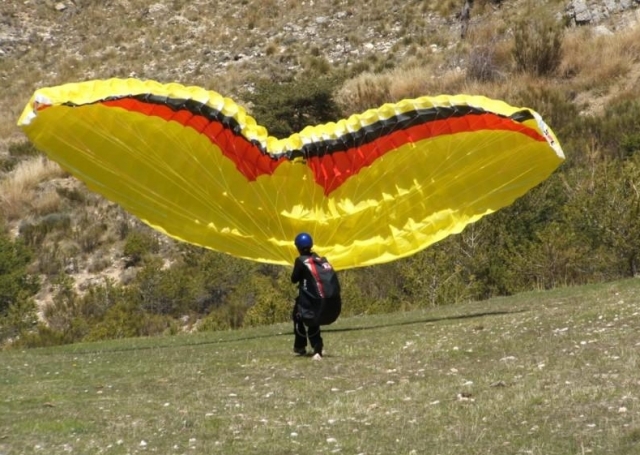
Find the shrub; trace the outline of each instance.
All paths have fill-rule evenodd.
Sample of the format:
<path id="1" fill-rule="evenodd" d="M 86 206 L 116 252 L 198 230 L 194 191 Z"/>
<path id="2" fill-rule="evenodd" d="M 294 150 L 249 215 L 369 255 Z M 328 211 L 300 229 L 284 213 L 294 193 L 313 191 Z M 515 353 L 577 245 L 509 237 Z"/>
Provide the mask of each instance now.
<path id="1" fill-rule="evenodd" d="M 41 155 L 41 151 L 40 153 L 31 142 L 27 141 L 21 141 L 23 142 L 14 143 L 10 144 L 8 148 L 9 155 L 13 157 L 27 157 L 32 156 Z"/>
<path id="2" fill-rule="evenodd" d="M 138 272 L 134 284 L 135 289 L 139 296 L 140 308 L 149 313 L 154 314 L 169 315 L 177 317 L 189 312 L 197 300 L 200 289 L 197 273 L 178 264 L 174 264 L 171 268 L 163 268 L 162 259 L 149 257 L 145 261 L 143 268 Z"/>
<path id="3" fill-rule="evenodd" d="M 10 306 L 18 302 L 22 302 L 28 299 L 36 293 L 39 289 L 39 283 L 37 278 L 32 276 L 27 273 L 27 267 L 30 263 L 32 258 L 32 251 L 19 240 L 13 241 L 4 233 L 0 231 L 0 317 L 6 316 Z"/>
<path id="4" fill-rule="evenodd" d="M 65 262 L 69 256 L 61 249 L 59 243 L 47 243 L 47 244 L 39 247 L 37 260 L 35 266 L 35 270 L 39 273 L 49 276 L 56 276 L 65 272 Z"/>
<path id="5" fill-rule="evenodd" d="M 157 253 L 159 250 L 159 243 L 154 235 L 147 231 L 138 230 L 128 231 L 123 251 L 123 254 L 128 258 L 127 265 L 132 266 L 138 265 L 144 257 L 150 254 Z"/>
<path id="6" fill-rule="evenodd" d="M 18 159 L 15 158 L 10 156 L 6 157 L 0 156 L 0 172 L 10 172 L 15 168 L 18 163 Z"/>
<path id="7" fill-rule="evenodd" d="M 162 335 L 167 333 L 174 334 L 178 332 L 178 326 L 177 322 L 169 317 L 160 315 L 148 314 L 140 310 L 135 300 L 129 300 L 125 299 L 110 307 L 102 320 L 92 326 L 89 332 L 85 337 L 85 341 L 92 341 L 108 339 L 129 338 L 133 337 Z"/>
<path id="8" fill-rule="evenodd" d="M 253 302 L 247 302 L 250 306 L 246 312 L 244 323 L 250 326 L 265 325 L 288 321 L 290 318 L 294 300 L 294 292 L 295 288 L 289 283 L 282 283 L 282 286 L 275 285 L 267 276 L 255 276 L 251 283 L 253 288 L 257 291 Z"/>
<path id="9" fill-rule="evenodd" d="M 259 124 L 264 125 L 272 136 L 283 138 L 300 131 L 306 126 L 324 123 L 334 120 L 338 117 L 338 110 L 332 98 L 332 93 L 339 81 L 335 77 L 304 74 L 299 79 L 284 83 L 275 83 L 263 80 L 256 83 L 255 93 L 247 93 L 243 96 L 254 105 L 253 114 Z"/>
<path id="10" fill-rule="evenodd" d="M 102 237 L 107 231 L 108 227 L 106 223 L 99 221 L 81 229 L 76 229 L 77 240 L 83 252 L 88 253 L 94 251 L 103 241 Z"/>
<path id="11" fill-rule="evenodd" d="M 22 221 L 19 226 L 19 234 L 26 244 L 32 247 L 40 246 L 49 233 L 56 231 L 64 233 L 70 232 L 71 226 L 71 218 L 68 214 L 58 213 L 52 213 L 33 221 Z"/>
<path id="12" fill-rule="evenodd" d="M 598 162 L 590 171 L 576 172 L 574 179 L 570 182 L 575 189 L 566 212 L 567 226 L 571 226 L 583 235 L 583 242 L 588 242 L 592 252 L 604 247 L 612 259 L 610 263 L 605 262 L 606 257 L 601 257 L 591 254 L 589 259 L 608 267 L 606 278 L 611 279 L 636 276 L 640 270 L 640 154 L 635 154 L 630 158 L 621 162 L 619 160 Z M 589 182 L 588 186 L 582 182 Z"/>
<path id="13" fill-rule="evenodd" d="M 466 75 L 471 79 L 481 82 L 493 82 L 501 79 L 502 77 L 496 58 L 496 40 L 490 42 L 478 45 L 473 47 L 469 54 Z"/>
<path id="14" fill-rule="evenodd" d="M 18 338 L 30 332 L 36 325 L 38 320 L 37 315 L 37 308 L 33 299 L 29 298 L 20 297 L 9 306 L 4 316 L 0 315 L 0 343 L 4 340 Z"/>
<path id="15" fill-rule="evenodd" d="M 59 196 L 73 202 L 80 203 L 84 203 L 87 198 L 85 193 L 79 189 L 75 188 L 57 187 L 56 190 Z"/>
<path id="16" fill-rule="evenodd" d="M 604 114 L 595 121 L 593 131 L 599 143 L 604 149 L 607 156 L 623 159 L 628 157 L 635 151 L 639 149 L 640 141 L 640 122 L 637 121 L 640 116 L 640 102 L 636 99 L 626 99 L 611 103 L 605 110 Z"/>
<path id="17" fill-rule="evenodd" d="M 530 9 L 526 15 L 515 25 L 513 56 L 517 69 L 523 71 L 540 76 L 550 75 L 554 73 L 562 61 L 562 44 L 564 32 L 564 25 L 553 17 L 546 9 L 542 9 L 536 13 Z"/>

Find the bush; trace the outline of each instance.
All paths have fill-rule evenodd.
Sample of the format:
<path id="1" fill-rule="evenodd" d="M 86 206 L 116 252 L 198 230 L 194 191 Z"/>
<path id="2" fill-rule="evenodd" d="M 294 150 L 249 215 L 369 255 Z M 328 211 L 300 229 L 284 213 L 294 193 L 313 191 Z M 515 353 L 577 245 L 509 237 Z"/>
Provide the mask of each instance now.
<path id="1" fill-rule="evenodd" d="M 556 20 L 545 8 L 536 13 L 531 10 L 515 25 L 513 56 L 517 69 L 526 72 L 539 76 L 552 75 L 556 70 L 562 61 L 562 44 L 564 33 L 564 25 Z"/>
<path id="2" fill-rule="evenodd" d="M 264 125 L 268 130 L 271 136 L 282 138 L 288 137 L 293 133 L 301 131 L 306 125 L 314 125 L 336 120 L 339 112 L 332 98 L 333 91 L 339 84 L 338 78 L 327 76 L 319 76 L 303 74 L 299 79 L 285 83 L 275 83 L 263 80 L 256 83 L 255 93 L 245 93 L 244 97 L 254 105 L 252 114 L 260 125 Z"/>
<path id="3" fill-rule="evenodd" d="M 103 241 L 102 237 L 107 231 L 108 227 L 106 223 L 99 221 L 76 231 L 77 240 L 83 252 L 89 253 L 95 250 Z"/>
<path id="4" fill-rule="evenodd" d="M 598 262 L 600 268 L 606 267 L 605 279 L 613 279 L 636 276 L 640 270 L 640 154 L 636 154 L 630 158 L 621 162 L 617 160 L 597 163 L 588 171 L 576 172 L 570 182 L 574 189 L 570 203 L 565 211 L 566 223 L 580 234 L 583 242 L 589 245 L 591 251 L 589 263 Z M 602 247 L 608 255 L 594 255 Z"/>
<path id="5" fill-rule="evenodd" d="M 128 232 L 123 250 L 123 254 L 128 258 L 127 265 L 132 266 L 138 265 L 145 256 L 158 252 L 160 247 L 159 243 L 154 234 L 146 231 L 138 230 L 134 230 L 129 232 Z"/>
<path id="6" fill-rule="evenodd" d="M 40 153 L 31 142 L 27 141 L 22 142 L 10 144 L 8 150 L 10 156 L 15 157 L 27 157 L 32 156 L 41 155 L 41 151 Z"/>
<path id="7" fill-rule="evenodd" d="M 25 243 L 31 247 L 35 247 L 40 246 L 49 233 L 56 231 L 67 233 L 71 231 L 71 218 L 68 214 L 56 213 L 52 213 L 33 221 L 24 221 L 20 223 L 19 230 L 19 235 L 24 239 Z"/>
<path id="8" fill-rule="evenodd" d="M 481 82 L 491 82 L 500 80 L 503 77 L 496 59 L 496 41 L 492 40 L 491 42 L 474 46 L 469 54 L 466 74 L 468 78 Z"/>
<path id="9" fill-rule="evenodd" d="M 37 308 L 33 299 L 29 298 L 21 298 L 9 306 L 4 316 L 0 316 L 0 345 L 3 340 L 19 338 L 29 333 L 36 325 L 38 321 L 37 314 Z"/>
<path id="10" fill-rule="evenodd" d="M 0 231 L 0 317 L 6 316 L 11 305 L 27 300 L 36 294 L 39 289 L 39 282 L 37 278 L 28 274 L 27 267 L 30 263 L 32 259 L 32 252 L 21 240 L 13 241 L 4 233 Z"/>
<path id="11" fill-rule="evenodd" d="M 85 341 L 94 341 L 108 339 L 130 338 L 134 337 L 162 335 L 168 333 L 174 334 L 178 332 L 178 326 L 177 322 L 169 317 L 160 315 L 148 314 L 141 310 L 135 300 L 124 299 L 109 308 L 101 321 L 91 327 L 90 331 L 85 338 Z"/>
<path id="12" fill-rule="evenodd" d="M 197 274 L 179 264 L 163 270 L 162 260 L 158 258 L 148 258 L 145 262 L 143 267 L 138 273 L 133 285 L 139 296 L 140 308 L 146 312 L 153 314 L 168 315 L 179 317 L 189 312 L 197 300 L 200 288 Z"/>
<path id="13" fill-rule="evenodd" d="M 623 157 L 627 158 L 631 157 L 640 153 L 640 132 L 635 132 L 630 134 L 624 134 L 621 140 L 620 146 Z"/>
<path id="14" fill-rule="evenodd" d="M 632 155 L 635 151 L 640 150 L 640 122 L 637 121 L 640 116 L 640 102 L 636 99 L 626 100 L 616 101 L 608 105 L 603 115 L 600 117 L 592 119 L 592 131 L 599 144 L 603 149 L 606 156 L 621 159 L 625 159 Z"/>
<path id="15" fill-rule="evenodd" d="M 15 169 L 15 168 L 19 161 L 17 158 L 11 156 L 7 157 L 0 156 L 0 172 L 10 172 Z"/>
<path id="16" fill-rule="evenodd" d="M 289 283 L 282 282 L 282 286 L 275 285 L 268 277 L 262 276 L 255 276 L 252 282 L 252 287 L 257 290 L 255 297 L 252 302 L 247 302 L 250 306 L 246 312 L 244 319 L 244 324 L 249 326 L 266 325 L 282 322 L 290 320 L 295 294 L 295 287 Z"/>

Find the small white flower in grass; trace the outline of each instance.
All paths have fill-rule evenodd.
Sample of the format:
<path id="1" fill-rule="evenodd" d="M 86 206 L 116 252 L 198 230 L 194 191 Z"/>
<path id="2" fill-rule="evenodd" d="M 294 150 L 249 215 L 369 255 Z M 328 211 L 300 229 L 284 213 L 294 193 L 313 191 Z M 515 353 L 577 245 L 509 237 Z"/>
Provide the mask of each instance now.
<path id="1" fill-rule="evenodd" d="M 170 405 L 170 403 L 169 402 L 165 402 L 163 406 L 165 407 L 169 407 Z"/>
<path id="2" fill-rule="evenodd" d="M 144 440 L 141 440 L 139 444 L 140 447 L 145 447 L 149 444 Z"/>
<path id="3" fill-rule="evenodd" d="M 291 431 L 290 435 L 293 439 L 294 438 L 298 436 L 298 433 L 296 432 L 292 432 Z"/>
<path id="4" fill-rule="evenodd" d="M 335 388 L 331 388 L 331 391 L 334 392 L 338 392 L 340 389 L 333 387 Z"/>
<path id="5" fill-rule="evenodd" d="M 620 407 L 618 410 L 619 413 L 626 413 L 628 409 L 627 408 L 623 406 L 624 407 Z"/>
<path id="6" fill-rule="evenodd" d="M 332 437 L 330 437 L 326 439 L 326 442 L 332 444 L 333 444 L 337 443 L 337 439 Z"/>

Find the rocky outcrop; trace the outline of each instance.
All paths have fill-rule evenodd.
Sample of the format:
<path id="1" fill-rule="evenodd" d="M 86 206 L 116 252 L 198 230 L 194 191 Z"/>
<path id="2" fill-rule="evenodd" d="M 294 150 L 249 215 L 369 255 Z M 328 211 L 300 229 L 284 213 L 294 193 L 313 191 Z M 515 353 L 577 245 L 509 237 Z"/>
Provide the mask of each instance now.
<path id="1" fill-rule="evenodd" d="M 596 25 L 601 23 L 612 17 L 613 15 L 635 9 L 640 7 L 640 0 L 595 0 L 591 1 L 585 0 L 571 0 L 568 5 L 566 11 L 566 15 L 572 25 L 578 26 L 585 25 Z"/>

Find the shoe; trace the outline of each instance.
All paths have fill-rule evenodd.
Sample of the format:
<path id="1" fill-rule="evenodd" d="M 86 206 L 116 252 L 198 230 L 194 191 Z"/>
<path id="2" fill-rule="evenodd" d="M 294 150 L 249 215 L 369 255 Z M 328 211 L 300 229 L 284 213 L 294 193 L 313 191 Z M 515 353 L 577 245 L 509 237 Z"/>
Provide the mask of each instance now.
<path id="1" fill-rule="evenodd" d="M 323 357 L 321 353 L 315 353 L 312 358 L 312 360 L 314 360 L 318 361 L 323 359 Z"/>
<path id="2" fill-rule="evenodd" d="M 294 347 L 293 351 L 296 355 L 301 356 L 305 356 L 306 354 L 306 348 L 298 348 Z"/>

